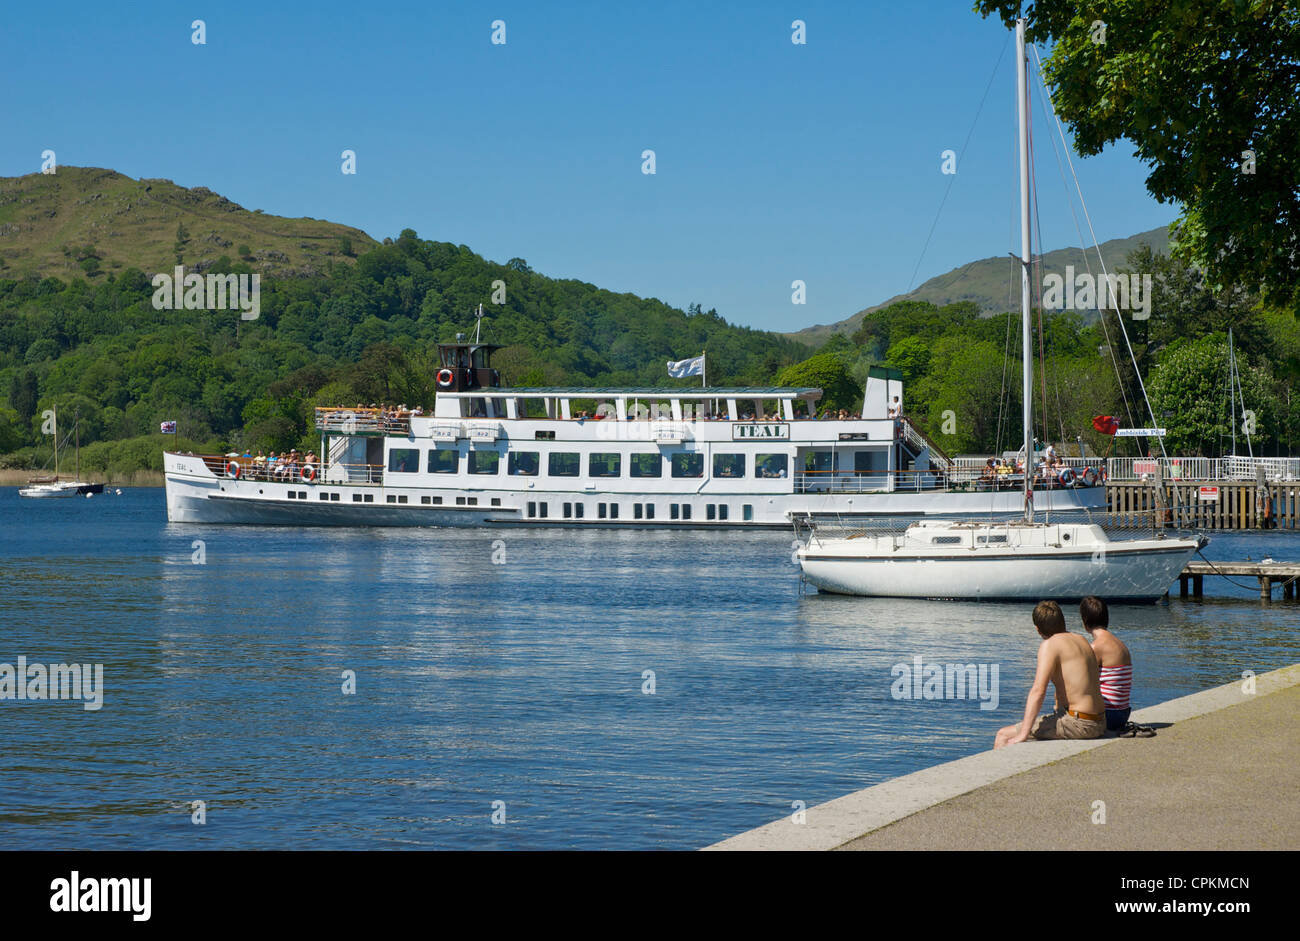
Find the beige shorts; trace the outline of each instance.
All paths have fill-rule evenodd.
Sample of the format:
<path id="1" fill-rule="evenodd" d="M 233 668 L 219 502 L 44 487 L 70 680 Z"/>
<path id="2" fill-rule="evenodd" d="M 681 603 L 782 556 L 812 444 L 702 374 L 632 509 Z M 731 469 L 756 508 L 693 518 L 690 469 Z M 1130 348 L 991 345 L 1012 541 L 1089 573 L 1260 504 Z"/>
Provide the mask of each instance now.
<path id="1" fill-rule="evenodd" d="M 1089 720 L 1080 718 L 1059 710 L 1053 713 L 1039 716 L 1031 729 L 1031 737 L 1040 740 L 1067 739 L 1092 739 L 1102 737 L 1107 729 L 1105 720 Z"/>

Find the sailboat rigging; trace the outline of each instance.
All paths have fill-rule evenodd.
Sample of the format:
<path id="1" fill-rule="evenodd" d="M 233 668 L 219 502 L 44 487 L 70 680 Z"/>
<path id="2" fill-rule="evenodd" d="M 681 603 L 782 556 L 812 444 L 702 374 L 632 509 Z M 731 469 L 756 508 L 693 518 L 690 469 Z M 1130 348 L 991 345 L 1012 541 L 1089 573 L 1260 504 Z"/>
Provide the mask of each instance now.
<path id="1" fill-rule="evenodd" d="M 1191 556 L 1208 541 L 1203 536 L 1111 540 L 1099 524 L 1035 522 L 1033 504 L 1033 427 L 1031 285 L 1031 180 L 1025 20 L 1016 24 L 1018 140 L 1021 216 L 1022 416 L 1025 463 L 1022 519 L 1002 522 L 926 521 L 910 525 L 902 535 L 844 531 L 808 520 L 807 540 L 796 552 L 806 580 L 823 591 L 870 596 L 1003 600 L 1076 599 L 1093 594 L 1111 601 L 1154 601 L 1163 596 Z"/>

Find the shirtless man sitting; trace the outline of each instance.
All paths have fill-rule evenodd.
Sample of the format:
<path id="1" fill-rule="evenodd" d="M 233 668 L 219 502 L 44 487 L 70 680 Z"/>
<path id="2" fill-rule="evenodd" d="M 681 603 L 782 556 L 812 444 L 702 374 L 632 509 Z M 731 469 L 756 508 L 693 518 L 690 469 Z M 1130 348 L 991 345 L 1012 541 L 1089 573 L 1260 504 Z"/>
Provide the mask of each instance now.
<path id="1" fill-rule="evenodd" d="M 1066 630 L 1063 613 L 1056 601 L 1042 601 L 1033 609 L 1033 622 L 1043 640 L 1038 650 L 1036 675 L 1028 695 L 1023 722 L 999 729 L 995 741 L 995 749 L 1025 741 L 1032 737 L 1036 739 L 1090 739 L 1102 737 L 1106 730 L 1104 706 L 1099 683 L 1099 664 L 1091 646 L 1085 639 Z M 1038 712 L 1044 701 L 1049 681 L 1055 688 L 1055 710 L 1039 717 Z"/>

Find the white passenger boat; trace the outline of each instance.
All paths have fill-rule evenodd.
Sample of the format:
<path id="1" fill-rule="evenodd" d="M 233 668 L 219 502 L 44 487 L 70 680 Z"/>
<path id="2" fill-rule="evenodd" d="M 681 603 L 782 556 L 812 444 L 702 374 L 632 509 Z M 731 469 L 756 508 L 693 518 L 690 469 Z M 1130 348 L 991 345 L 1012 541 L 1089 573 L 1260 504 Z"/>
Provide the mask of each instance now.
<path id="1" fill-rule="evenodd" d="M 900 374 L 876 367 L 866 382 L 860 419 L 816 420 L 816 388 L 504 388 L 490 364 L 493 344 L 441 344 L 439 388 L 433 415 L 393 414 L 362 408 L 321 408 L 315 413 L 323 460 L 268 470 L 248 458 L 165 452 L 164 461 L 168 517 L 173 522 L 350 525 L 471 525 L 498 524 L 632 527 L 789 527 L 794 516 L 893 517 L 1017 515 L 1022 504 L 1012 478 L 987 481 L 949 461 L 908 419 L 890 417 L 891 402 L 905 402 Z M 1084 486 L 1045 489 L 1038 498 L 1059 512 L 1104 506 L 1104 486 Z"/>
<path id="2" fill-rule="evenodd" d="M 911 525 L 902 534 L 855 532 L 838 521 L 831 526 L 811 520 L 809 536 L 796 554 L 807 581 L 827 592 L 870 596 L 1013 600 L 1076 599 L 1093 594 L 1110 601 L 1154 601 L 1163 596 L 1192 555 L 1208 541 L 1202 536 L 1111 540 L 1099 525 L 1080 523 L 1035 522 L 1035 509 L 1043 510 L 1030 477 L 1024 479 L 1022 521 L 931 520 Z M 1032 334 L 1030 314 L 1030 192 L 1024 20 L 1017 22 L 1018 104 L 1020 131 L 1023 410 L 1024 454 L 1032 453 Z"/>

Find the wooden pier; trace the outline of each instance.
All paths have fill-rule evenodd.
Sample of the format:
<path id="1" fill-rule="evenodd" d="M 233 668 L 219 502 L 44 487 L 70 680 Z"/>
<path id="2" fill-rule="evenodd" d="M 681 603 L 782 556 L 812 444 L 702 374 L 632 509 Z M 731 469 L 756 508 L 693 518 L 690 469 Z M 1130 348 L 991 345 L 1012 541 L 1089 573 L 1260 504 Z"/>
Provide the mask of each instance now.
<path id="1" fill-rule="evenodd" d="M 1205 576 L 1243 576 L 1258 578 L 1261 601 L 1272 601 L 1272 584 L 1280 582 L 1283 600 L 1297 600 L 1297 581 L 1300 577 L 1300 563 L 1252 562 L 1216 562 L 1194 561 L 1188 563 L 1179 576 L 1179 597 L 1188 597 L 1190 581 L 1193 598 L 1203 597 L 1203 581 Z"/>
<path id="2" fill-rule="evenodd" d="M 1139 525 L 1163 518 L 1167 524 L 1179 527 L 1205 530 L 1300 529 L 1300 481 L 1262 483 L 1246 480 L 1166 480 L 1161 482 L 1127 480 L 1106 482 L 1108 523 L 1122 525 Z"/>

